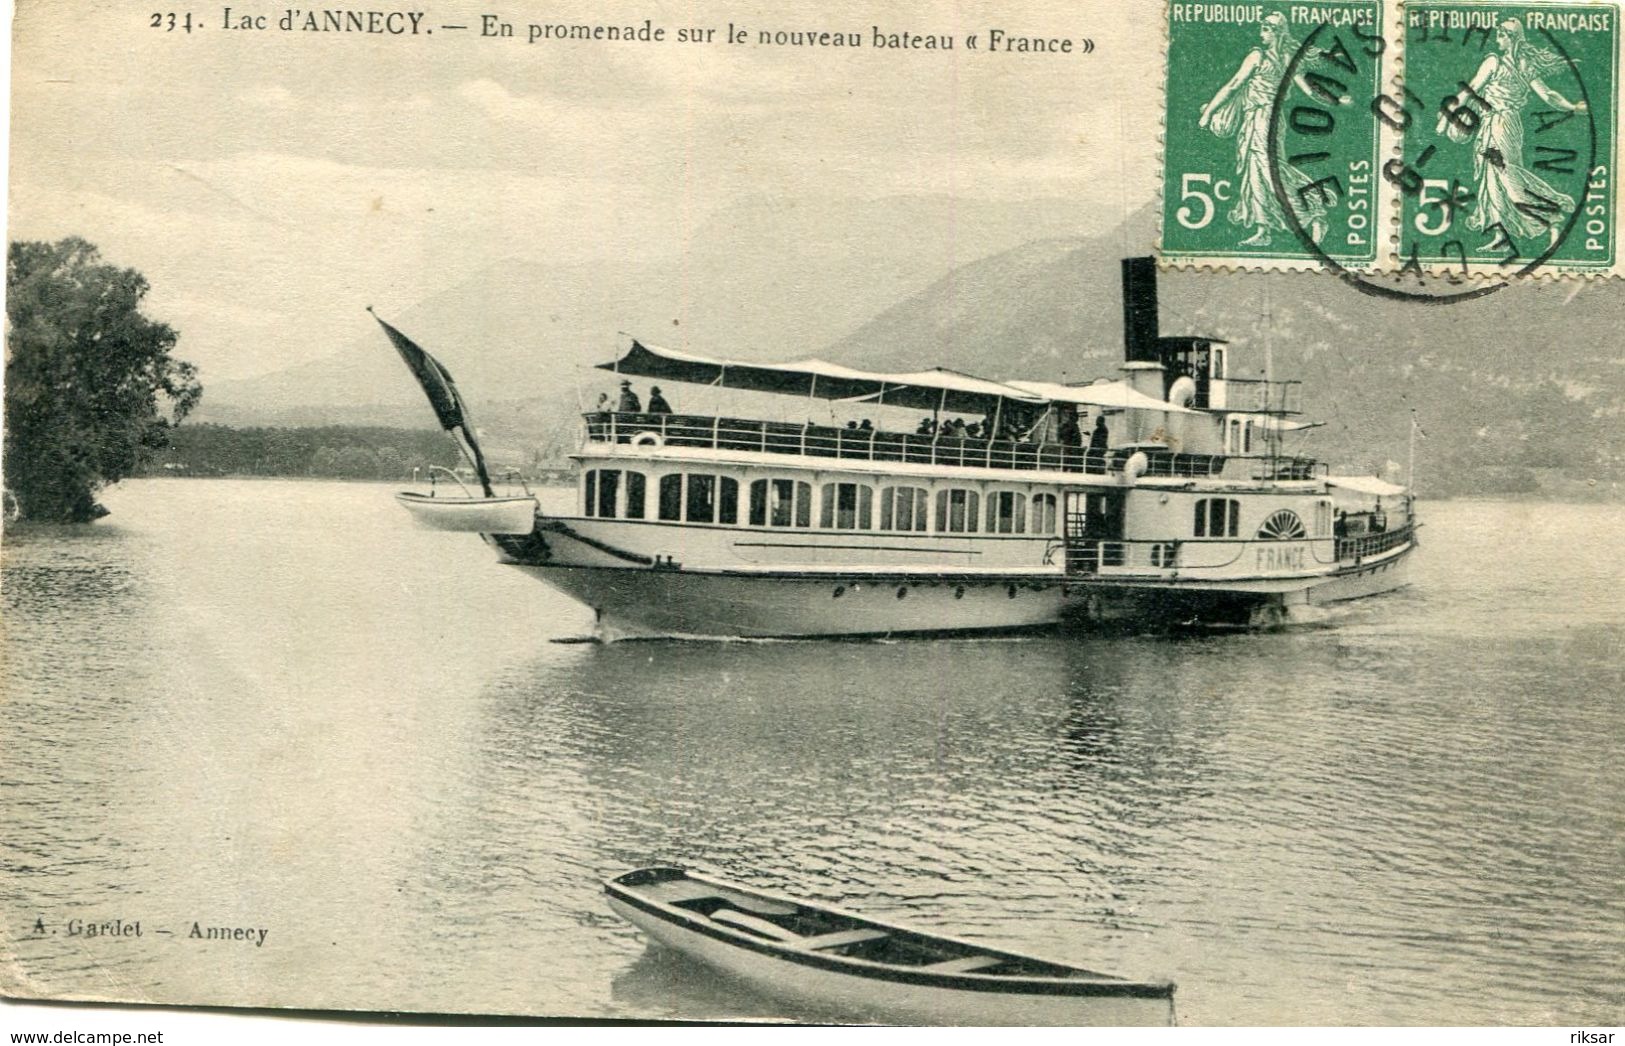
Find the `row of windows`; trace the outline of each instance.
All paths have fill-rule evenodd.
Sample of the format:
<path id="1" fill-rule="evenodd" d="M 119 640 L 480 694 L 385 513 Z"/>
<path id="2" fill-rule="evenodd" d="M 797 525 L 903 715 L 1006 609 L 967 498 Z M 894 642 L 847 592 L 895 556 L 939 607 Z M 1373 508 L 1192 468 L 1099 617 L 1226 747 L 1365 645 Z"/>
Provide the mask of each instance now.
<path id="1" fill-rule="evenodd" d="M 935 492 L 935 533 L 1055 534 L 1059 520 L 1055 494 L 1026 495 L 1013 491 L 996 491 L 983 498 L 976 490 L 951 488 Z M 915 486 L 880 487 L 878 499 L 872 486 L 854 482 L 825 483 L 820 490 L 818 526 L 825 529 L 927 532 L 930 523 L 928 490 Z M 657 518 L 662 521 L 734 525 L 738 523 L 740 482 L 732 477 L 689 473 L 660 476 L 657 497 Z M 775 478 L 753 480 L 747 487 L 747 524 L 762 527 L 811 528 L 814 490 L 808 482 Z M 585 474 L 584 514 L 590 517 L 644 519 L 648 482 L 641 472 L 594 468 Z M 1193 535 L 1198 538 L 1237 537 L 1241 502 L 1231 498 L 1202 498 L 1194 503 Z M 1257 535 L 1265 539 L 1293 539 L 1305 536 L 1305 528 L 1295 513 L 1285 509 L 1269 517 Z M 1330 533 L 1330 502 L 1316 502 L 1316 534 Z"/>
<path id="2" fill-rule="evenodd" d="M 996 491 L 984 498 L 975 490 L 953 488 L 936 491 L 934 531 L 941 533 L 1055 534 L 1058 522 L 1057 495 L 1044 493 L 1031 496 L 1012 491 Z M 855 482 L 837 482 L 821 485 L 817 525 L 823 529 L 926 532 L 931 522 L 929 493 L 924 487 L 900 486 L 875 487 Z M 656 519 L 731 525 L 738 523 L 740 483 L 733 477 L 688 473 L 662 475 L 658 482 Z M 762 527 L 811 528 L 814 489 L 806 482 L 775 478 L 754 480 L 747 487 L 746 518 L 748 525 Z M 584 514 L 589 517 L 645 519 L 647 478 L 640 472 L 609 469 L 587 470 L 584 485 Z"/>

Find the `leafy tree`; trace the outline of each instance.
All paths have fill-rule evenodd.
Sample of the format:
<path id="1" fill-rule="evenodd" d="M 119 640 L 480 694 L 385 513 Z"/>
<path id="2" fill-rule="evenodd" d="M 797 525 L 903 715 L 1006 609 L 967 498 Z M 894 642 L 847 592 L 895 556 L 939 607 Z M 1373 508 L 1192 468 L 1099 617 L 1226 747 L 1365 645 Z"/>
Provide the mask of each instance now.
<path id="1" fill-rule="evenodd" d="M 9 248 L 7 273 L 9 333 L 5 378 L 4 479 L 27 519 L 58 522 L 86 522 L 106 513 L 94 498 L 102 488 L 130 474 L 149 453 L 166 445 L 170 425 L 178 424 L 202 396 L 194 365 L 170 357 L 179 335 L 170 326 L 146 318 L 139 309 L 150 286 L 140 272 L 105 264 L 94 246 L 75 236 L 56 242 L 13 242 Z M 160 411 L 159 396 L 168 401 L 169 418 Z"/>

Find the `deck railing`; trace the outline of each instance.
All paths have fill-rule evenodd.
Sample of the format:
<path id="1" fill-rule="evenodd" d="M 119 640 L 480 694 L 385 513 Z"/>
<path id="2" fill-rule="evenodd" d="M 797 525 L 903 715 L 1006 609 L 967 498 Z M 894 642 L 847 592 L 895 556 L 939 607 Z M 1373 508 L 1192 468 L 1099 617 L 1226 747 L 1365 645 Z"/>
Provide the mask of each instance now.
<path id="1" fill-rule="evenodd" d="M 1105 568 L 1122 568 L 1141 572 L 1175 570 L 1181 566 L 1180 543 L 1176 541 L 1156 540 L 1095 539 L 1074 538 L 1065 541 L 1067 572 L 1074 574 L 1094 574 Z"/>
<path id="2" fill-rule="evenodd" d="M 1396 528 L 1376 533 L 1352 537 L 1341 537 L 1337 539 L 1337 557 L 1340 561 L 1347 560 L 1355 560 L 1389 551 L 1412 540 L 1414 528 L 1412 524 L 1408 522 Z"/>
<path id="3" fill-rule="evenodd" d="M 613 412 L 601 412 L 584 415 L 589 442 L 660 445 L 747 451 L 839 459 L 1023 470 L 1045 470 L 1102 474 L 1120 470 L 1126 454 L 1116 451 L 1091 451 L 1087 447 L 1025 441 L 908 433 L 720 417 Z"/>
<path id="4" fill-rule="evenodd" d="M 706 416 L 610 412 L 584 414 L 589 442 L 659 445 L 747 451 L 839 459 L 964 467 L 1102 474 L 1121 473 L 1133 450 L 1125 448 L 1102 451 L 1067 444 L 896 432 Z M 1204 478 L 1223 473 L 1225 457 L 1188 454 L 1150 454 L 1146 476 Z"/>
<path id="5" fill-rule="evenodd" d="M 1322 463 L 1310 458 L 1276 456 L 1254 459 L 1256 463 L 1251 478 L 1260 481 L 1309 480 L 1326 473 L 1327 467 Z"/>

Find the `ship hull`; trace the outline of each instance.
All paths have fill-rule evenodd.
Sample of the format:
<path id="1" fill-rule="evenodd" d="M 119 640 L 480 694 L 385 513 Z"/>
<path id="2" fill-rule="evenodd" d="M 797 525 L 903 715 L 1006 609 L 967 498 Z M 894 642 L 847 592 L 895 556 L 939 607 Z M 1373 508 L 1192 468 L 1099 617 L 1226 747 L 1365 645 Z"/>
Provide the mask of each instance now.
<path id="1" fill-rule="evenodd" d="M 1062 582 L 816 578 L 770 575 L 735 575 L 615 567 L 519 566 L 521 570 L 596 611 L 599 630 L 608 638 L 673 636 L 761 638 L 894 635 L 1034 629 L 1062 621 L 1068 601 Z"/>
<path id="2" fill-rule="evenodd" d="M 671 636 L 773 638 L 908 635 L 1022 631 L 1048 628 L 1256 626 L 1283 620 L 1272 612 L 1304 604 L 1322 604 L 1378 595 L 1405 585 L 1407 548 L 1379 562 L 1337 573 L 1290 591 L 1254 591 L 1053 579 L 918 577 L 854 577 L 775 574 L 729 574 L 610 566 L 516 565 L 521 570 L 595 611 L 599 632 L 607 639 Z"/>

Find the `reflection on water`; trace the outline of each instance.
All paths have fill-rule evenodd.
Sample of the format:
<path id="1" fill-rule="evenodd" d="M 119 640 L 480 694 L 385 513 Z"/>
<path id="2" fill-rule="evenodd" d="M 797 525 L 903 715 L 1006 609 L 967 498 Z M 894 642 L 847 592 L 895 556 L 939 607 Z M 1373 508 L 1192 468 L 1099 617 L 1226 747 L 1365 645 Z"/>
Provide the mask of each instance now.
<path id="1" fill-rule="evenodd" d="M 179 929 L 194 919 L 271 927 L 264 950 L 221 954 L 150 936 L 94 949 L 59 939 L 13 941 L 22 964 L 61 990 L 199 1001 L 629 1016 L 824 1017 L 788 1011 L 645 942 L 602 903 L 600 879 L 639 864 L 680 861 L 886 918 L 1125 975 L 1176 979 L 1183 1023 L 1611 1023 L 1625 1010 L 1614 943 L 1625 929 L 1621 794 L 1620 519 L 1612 508 L 1554 507 L 1519 523 L 1520 508 L 1435 505 L 1414 588 L 1275 633 L 1188 637 L 1075 636 L 856 643 L 551 643 L 590 630 L 590 614 L 490 560 L 480 543 L 411 529 L 379 487 L 347 485 L 153 481 L 115 491 L 116 526 L 8 536 L 3 575 L 7 717 L 0 810 L 12 838 L 1 895 L 10 920 L 92 911 Z M 1484 571 L 1512 525 L 1527 554 Z M 1583 564 L 1559 553 L 1574 546 L 1596 550 Z"/>

